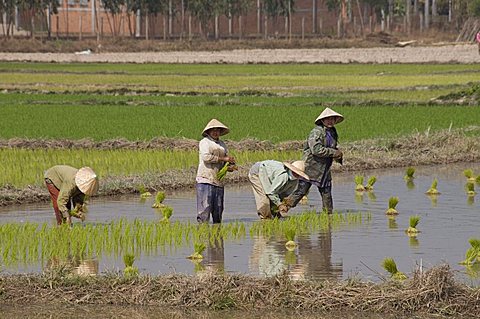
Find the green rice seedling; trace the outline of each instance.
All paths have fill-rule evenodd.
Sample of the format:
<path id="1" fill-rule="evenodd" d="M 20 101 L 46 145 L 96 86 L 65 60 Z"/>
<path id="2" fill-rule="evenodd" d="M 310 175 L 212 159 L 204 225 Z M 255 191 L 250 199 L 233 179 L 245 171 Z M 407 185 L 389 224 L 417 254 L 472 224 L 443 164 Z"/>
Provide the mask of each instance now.
<path id="1" fill-rule="evenodd" d="M 203 259 L 203 255 L 202 254 L 205 249 L 206 249 L 206 245 L 203 243 L 198 242 L 194 243 L 194 253 L 186 258 L 193 260 L 199 260 Z"/>
<path id="2" fill-rule="evenodd" d="M 416 228 L 420 220 L 420 216 L 416 215 L 412 216 L 410 216 L 409 221 L 409 226 L 405 233 L 409 234 L 407 235 L 411 237 L 417 236 L 417 235 L 419 232 L 417 228 Z"/>
<path id="3" fill-rule="evenodd" d="M 164 206 L 161 210 L 163 218 L 161 221 L 161 222 L 165 223 L 169 223 L 170 221 L 170 217 L 172 216 L 173 212 L 173 208 L 169 206 Z"/>
<path id="4" fill-rule="evenodd" d="M 406 170 L 406 172 L 404 178 L 406 181 L 410 181 L 414 179 L 415 168 L 413 167 L 408 167 Z"/>
<path id="5" fill-rule="evenodd" d="M 475 178 L 473 174 L 473 170 L 471 169 L 467 169 L 463 171 L 464 176 L 466 177 L 468 182 L 475 182 Z"/>
<path id="6" fill-rule="evenodd" d="M 146 190 L 145 186 L 141 185 L 139 185 L 138 188 L 137 188 L 140 194 L 140 197 L 143 199 L 147 198 L 153 195 L 148 191 Z"/>
<path id="7" fill-rule="evenodd" d="M 221 181 L 224 179 L 227 173 L 227 172 L 231 172 L 239 169 L 238 168 L 235 164 L 232 164 L 228 162 L 226 162 L 222 168 L 221 168 L 217 174 L 217 179 Z"/>
<path id="8" fill-rule="evenodd" d="M 355 184 L 356 184 L 355 189 L 355 191 L 364 191 L 365 189 L 364 185 L 363 187 L 364 177 L 360 175 L 356 175 L 354 178 Z"/>
<path id="9" fill-rule="evenodd" d="M 480 239 L 475 238 L 471 238 L 470 237 L 469 242 L 471 246 L 466 252 L 464 261 L 460 262 L 460 264 L 467 265 L 471 265 L 475 263 L 480 260 Z"/>
<path id="10" fill-rule="evenodd" d="M 368 180 L 366 186 L 365 185 L 365 190 L 369 191 L 373 190 L 373 186 L 376 182 L 377 180 L 376 176 L 371 176 Z"/>
<path id="11" fill-rule="evenodd" d="M 426 192 L 427 195 L 437 195 L 441 193 L 437 190 L 438 180 L 435 178 L 432 183 L 431 186 Z"/>
<path id="12" fill-rule="evenodd" d="M 123 257 L 124 265 L 125 263 L 124 275 L 125 277 L 130 278 L 138 276 L 138 268 L 133 266 L 133 264 L 135 260 L 135 256 L 132 254 L 125 254 Z"/>
<path id="13" fill-rule="evenodd" d="M 82 203 L 84 204 L 76 204 L 74 208 L 74 209 L 69 212 L 70 216 L 80 219 L 82 222 L 85 221 L 86 217 L 86 214 L 88 211 L 86 202 Z"/>
<path id="14" fill-rule="evenodd" d="M 152 204 L 152 208 L 161 208 L 165 206 L 163 203 L 163 202 L 165 198 L 166 197 L 164 192 L 160 191 L 158 191 L 155 197 L 155 201 L 153 205 Z"/>
<path id="15" fill-rule="evenodd" d="M 388 207 L 389 207 L 386 212 L 387 215 L 397 215 L 398 213 L 398 211 L 396 209 L 396 205 L 398 204 L 399 200 L 399 198 L 397 197 L 390 197 L 389 200 Z"/>
<path id="16" fill-rule="evenodd" d="M 480 175 L 478 175 L 475 179 L 476 184 L 479 185 L 480 185 Z"/>
<path id="17" fill-rule="evenodd" d="M 466 189 L 468 197 L 469 196 L 474 196 L 476 194 L 475 189 L 475 184 L 472 182 L 468 182 L 466 185 Z"/>
<path id="18" fill-rule="evenodd" d="M 391 258 L 385 258 L 382 263 L 382 267 L 388 272 L 390 273 L 392 279 L 400 281 L 407 279 L 407 276 L 403 273 L 399 271 L 398 270 L 395 261 Z"/>
<path id="19" fill-rule="evenodd" d="M 296 245 L 297 245 L 295 241 L 294 240 L 296 234 L 296 230 L 294 227 L 290 226 L 291 227 L 286 228 L 284 232 L 287 241 L 285 245 L 288 250 L 292 250 L 295 249 Z"/>

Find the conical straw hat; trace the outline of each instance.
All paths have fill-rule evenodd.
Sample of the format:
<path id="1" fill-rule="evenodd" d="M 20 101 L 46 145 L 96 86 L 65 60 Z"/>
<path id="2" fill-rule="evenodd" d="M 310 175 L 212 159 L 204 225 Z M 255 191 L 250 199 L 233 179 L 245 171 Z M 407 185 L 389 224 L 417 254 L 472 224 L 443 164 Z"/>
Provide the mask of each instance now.
<path id="1" fill-rule="evenodd" d="M 317 118 L 314 122 L 318 125 L 322 119 L 330 117 L 336 117 L 337 119 L 335 123 L 336 124 L 337 124 L 343 121 L 344 119 L 343 115 L 340 114 L 327 107 L 322 112 Z"/>
<path id="2" fill-rule="evenodd" d="M 95 194 L 98 190 L 99 184 L 97 176 L 93 170 L 89 167 L 83 167 L 78 170 L 75 176 L 75 182 L 80 191 L 86 195 L 91 196 Z"/>
<path id="3" fill-rule="evenodd" d="M 229 131 L 230 131 L 228 127 L 216 119 L 211 119 L 204 129 L 202 133 L 202 136 L 206 137 L 208 129 L 216 128 L 220 128 L 221 130 L 220 134 L 221 136 L 229 133 Z"/>
<path id="4" fill-rule="evenodd" d="M 287 162 L 283 162 L 284 166 L 285 166 L 293 172 L 301 177 L 306 180 L 310 180 L 309 179 L 308 175 L 304 172 L 305 166 L 305 162 L 303 161 L 296 161 L 292 163 L 291 164 Z"/>

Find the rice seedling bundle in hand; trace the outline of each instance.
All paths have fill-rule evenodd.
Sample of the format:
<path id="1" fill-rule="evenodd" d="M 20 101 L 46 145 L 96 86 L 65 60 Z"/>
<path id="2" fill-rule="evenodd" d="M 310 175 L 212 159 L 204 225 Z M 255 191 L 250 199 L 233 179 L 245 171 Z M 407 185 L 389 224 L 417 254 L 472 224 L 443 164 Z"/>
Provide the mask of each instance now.
<path id="1" fill-rule="evenodd" d="M 408 278 L 407 277 L 403 272 L 398 271 L 395 261 L 391 258 L 385 258 L 382 263 L 382 267 L 388 272 L 390 273 L 392 279 L 402 281 Z"/>
<path id="2" fill-rule="evenodd" d="M 138 269 L 137 267 L 133 267 L 133 264 L 135 260 L 135 256 L 132 254 L 125 254 L 123 257 L 124 262 L 125 266 L 124 272 L 124 276 L 130 278 L 138 276 Z"/>
<path id="3" fill-rule="evenodd" d="M 203 243 L 194 243 L 194 253 L 186 258 L 193 260 L 199 260 L 203 259 L 202 253 L 206 248 L 205 244 Z"/>
<path id="4" fill-rule="evenodd" d="M 408 167 L 405 174 L 404 178 L 406 181 L 410 181 L 414 179 L 415 168 L 411 167 Z"/>
<path id="5" fill-rule="evenodd" d="M 357 191 L 364 191 L 365 189 L 364 185 L 363 187 L 364 177 L 360 175 L 356 175 L 354 178 L 355 184 L 356 184 L 355 189 Z"/>
<path id="6" fill-rule="evenodd" d="M 163 203 L 163 202 L 165 198 L 166 197 L 164 192 L 160 191 L 158 191 L 155 197 L 155 201 L 153 205 L 152 204 L 152 208 L 161 208 L 165 206 Z"/>
<path id="7" fill-rule="evenodd" d="M 480 261 L 480 239 L 474 238 L 468 239 L 471 246 L 466 252 L 465 256 L 465 260 L 459 263 L 467 266 L 472 265 L 479 261 Z"/>
<path id="8" fill-rule="evenodd" d="M 76 204 L 74 208 L 74 209 L 69 212 L 70 216 L 80 219 L 82 222 L 85 221 L 86 217 L 86 214 L 88 210 L 85 202 L 82 204 Z"/>
<path id="9" fill-rule="evenodd" d="M 420 220 L 420 216 L 416 215 L 414 216 L 410 216 L 409 221 L 409 226 L 406 232 L 408 235 L 409 236 L 413 236 L 411 237 L 417 236 L 417 235 L 419 232 L 417 228 L 416 228 Z"/>
<path id="10" fill-rule="evenodd" d="M 221 181 L 224 179 L 227 173 L 228 172 L 232 172 L 238 170 L 238 167 L 234 164 L 232 164 L 228 162 L 226 162 L 224 166 L 219 171 L 217 174 L 217 179 Z"/>
<path id="11" fill-rule="evenodd" d="M 398 213 L 398 211 L 396 209 L 396 205 L 398 204 L 399 200 L 399 198 L 397 197 L 390 197 L 389 200 L 388 207 L 389 207 L 386 212 L 387 215 L 397 215 Z"/>
<path id="12" fill-rule="evenodd" d="M 438 180 L 435 178 L 432 183 L 431 186 L 426 192 L 427 195 L 437 195 L 441 193 L 437 190 Z"/>
<path id="13" fill-rule="evenodd" d="M 365 185 L 365 190 L 371 191 L 372 189 L 373 191 L 373 186 L 376 182 L 377 180 L 376 176 L 371 176 L 368 180 L 366 186 Z"/>

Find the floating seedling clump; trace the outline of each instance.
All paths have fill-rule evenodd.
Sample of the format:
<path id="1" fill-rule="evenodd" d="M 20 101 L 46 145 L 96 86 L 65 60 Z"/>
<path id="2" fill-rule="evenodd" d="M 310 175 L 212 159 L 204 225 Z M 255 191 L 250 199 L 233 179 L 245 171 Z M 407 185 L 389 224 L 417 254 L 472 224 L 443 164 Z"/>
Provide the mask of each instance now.
<path id="1" fill-rule="evenodd" d="M 465 256 L 465 260 L 459 263 L 468 266 L 472 265 L 479 262 L 480 260 L 480 239 L 474 238 L 468 239 L 471 246 L 466 252 Z"/>
<path id="2" fill-rule="evenodd" d="M 143 185 L 139 185 L 138 188 L 138 190 L 140 194 L 140 198 L 144 199 L 152 196 L 152 195 Z"/>
<path id="3" fill-rule="evenodd" d="M 407 235 L 412 237 L 417 236 L 417 235 L 419 232 L 417 228 L 417 226 L 420 220 L 420 216 L 416 215 L 414 216 L 410 216 L 409 221 L 409 226 L 407 230 L 406 231 Z"/>
<path id="4" fill-rule="evenodd" d="M 373 186 L 376 182 L 377 180 L 376 176 L 371 176 L 368 180 L 366 186 L 365 185 L 365 190 L 369 191 L 373 190 Z"/>
<path id="5" fill-rule="evenodd" d="M 389 273 L 390 273 L 392 279 L 400 281 L 407 279 L 407 276 L 403 273 L 399 271 L 398 272 L 397 266 L 395 262 L 392 258 L 385 258 L 382 263 L 382 267 Z"/>
<path id="6" fill-rule="evenodd" d="M 172 216 L 173 212 L 173 208 L 169 206 L 163 206 L 165 207 L 161 208 L 161 212 L 163 217 L 161 221 L 161 222 L 165 223 L 169 223 L 170 221 L 170 217 Z"/>
<path id="7" fill-rule="evenodd" d="M 161 208 L 165 206 L 163 203 L 163 202 L 165 199 L 165 193 L 161 191 L 158 191 L 155 197 L 155 201 L 152 206 L 154 208 Z"/>
<path id="8" fill-rule="evenodd" d="M 398 213 L 398 211 L 396 209 L 396 207 L 397 203 L 398 205 L 399 199 L 398 197 L 390 197 L 389 199 L 388 208 L 386 212 L 387 215 L 397 215 Z"/>
<path id="9" fill-rule="evenodd" d="M 406 172 L 404 178 L 407 181 L 412 181 L 414 178 L 415 168 L 411 167 L 408 167 L 406 170 Z"/>
<path id="10" fill-rule="evenodd" d="M 295 249 L 296 245 L 297 245 L 295 241 L 294 240 L 296 234 L 296 230 L 294 227 L 290 227 L 286 229 L 285 230 L 285 236 L 287 240 L 286 244 L 285 245 L 288 250 L 292 250 Z"/>
<path id="11" fill-rule="evenodd" d="M 435 178 L 432 183 L 431 186 L 426 192 L 427 195 L 437 195 L 441 193 L 437 190 L 438 180 Z"/>
<path id="12" fill-rule="evenodd" d="M 198 243 L 194 243 L 194 253 L 186 258 L 193 260 L 199 260 L 203 259 L 203 255 L 202 254 L 205 249 L 206 249 L 206 245 L 204 243 L 200 243 L 196 242 Z"/>
<path id="13" fill-rule="evenodd" d="M 469 196 L 473 196 L 477 193 L 475 191 L 475 186 L 473 182 L 468 182 L 466 185 L 466 189 L 468 197 Z"/>
<path id="14" fill-rule="evenodd" d="M 139 270 L 138 272 L 138 268 L 133 266 L 133 264 L 135 260 L 135 256 L 132 254 L 125 254 L 123 257 L 124 265 L 125 263 L 124 275 L 125 277 L 130 278 L 138 276 Z"/>
<path id="15" fill-rule="evenodd" d="M 354 178 L 355 184 L 356 184 L 355 189 L 355 191 L 364 191 L 365 189 L 364 185 L 363 187 L 364 177 L 360 175 L 356 175 Z"/>
<path id="16" fill-rule="evenodd" d="M 473 172 L 473 170 L 469 169 L 467 169 L 463 171 L 464 176 L 466 177 L 468 182 L 475 182 L 475 178 Z"/>

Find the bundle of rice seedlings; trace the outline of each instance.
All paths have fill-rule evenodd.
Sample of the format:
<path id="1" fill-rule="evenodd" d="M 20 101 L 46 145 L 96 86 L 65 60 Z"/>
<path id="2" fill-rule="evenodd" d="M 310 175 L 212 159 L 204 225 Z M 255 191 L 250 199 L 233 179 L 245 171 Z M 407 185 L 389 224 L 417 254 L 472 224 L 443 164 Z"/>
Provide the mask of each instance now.
<path id="1" fill-rule="evenodd" d="M 407 279 L 407 276 L 403 273 L 399 271 L 398 270 L 395 261 L 391 258 L 385 258 L 382 263 L 382 267 L 388 272 L 391 274 L 392 279 L 401 281 Z"/>
<path id="2" fill-rule="evenodd" d="M 396 205 L 398 204 L 399 200 L 399 198 L 397 197 L 391 197 L 390 196 L 388 205 L 389 207 L 386 212 L 387 215 L 397 215 L 398 213 L 398 211 L 396 209 Z"/>
<path id="3" fill-rule="evenodd" d="M 153 195 L 148 191 L 146 189 L 143 185 L 139 185 L 137 189 L 138 189 L 141 198 L 144 199 L 151 196 Z"/>
<path id="4" fill-rule="evenodd" d="M 368 180 L 366 186 L 364 188 L 369 191 L 373 190 L 373 186 L 377 180 L 376 176 L 371 176 Z"/>
<path id="5" fill-rule="evenodd" d="M 467 195 L 470 196 L 474 196 L 476 194 L 475 189 L 474 183 L 470 183 L 470 182 L 466 184 Z"/>
<path id="6" fill-rule="evenodd" d="M 480 260 L 480 239 L 475 238 L 471 238 L 470 237 L 469 242 L 471 246 L 466 252 L 464 261 L 460 262 L 460 264 L 467 265 L 471 265 L 475 263 Z"/>
<path id="7" fill-rule="evenodd" d="M 284 233 L 287 240 L 286 244 L 285 245 L 288 250 L 292 250 L 295 249 L 296 245 L 296 244 L 294 240 L 296 233 L 296 232 L 295 228 L 291 227 L 287 227 L 289 228 L 285 229 Z"/>
<path id="8" fill-rule="evenodd" d="M 467 169 L 463 171 L 464 176 L 466 177 L 469 182 L 474 182 L 475 180 L 475 178 L 473 174 L 473 170 L 469 169 Z"/>
<path id="9" fill-rule="evenodd" d="M 408 167 L 406 170 L 406 172 L 404 178 L 406 181 L 410 181 L 414 179 L 415 168 L 412 167 Z"/>
<path id="10" fill-rule="evenodd" d="M 365 189 L 363 185 L 364 179 L 364 177 L 359 175 L 357 175 L 354 177 L 355 185 L 356 183 L 355 190 L 358 191 L 364 191 Z"/>
<path id="11" fill-rule="evenodd" d="M 206 245 L 203 243 L 194 243 L 194 253 L 186 258 L 193 260 L 199 260 L 203 259 L 202 252 L 206 249 Z"/>
<path id="12" fill-rule="evenodd" d="M 87 214 L 88 210 L 86 203 L 85 202 L 82 204 L 76 204 L 73 210 L 72 209 L 69 213 L 70 216 L 80 219 L 82 222 L 85 221 L 86 217 L 86 212 Z"/>
<path id="13" fill-rule="evenodd" d="M 164 206 L 161 210 L 161 211 L 163 218 L 161 221 L 161 222 L 168 223 L 170 222 L 170 217 L 172 216 L 173 212 L 173 208 L 169 206 Z"/>
<path id="14" fill-rule="evenodd" d="M 123 260 L 125 265 L 124 274 L 124 276 L 129 278 L 133 277 L 138 276 L 138 269 L 137 267 L 133 267 L 133 264 L 135 260 L 135 256 L 132 254 L 126 254 L 123 256 Z"/>
<path id="15" fill-rule="evenodd" d="M 234 164 L 232 164 L 228 162 L 226 162 L 222 168 L 221 168 L 217 174 L 217 179 L 220 181 L 222 181 L 225 177 L 226 176 L 227 172 L 230 172 L 238 170 L 238 167 Z"/>
<path id="16" fill-rule="evenodd" d="M 435 178 L 432 183 L 431 186 L 426 192 L 427 195 L 437 195 L 441 193 L 437 190 L 438 180 Z"/>
<path id="17" fill-rule="evenodd" d="M 151 206 L 154 208 L 161 208 L 165 206 L 163 203 L 163 202 L 165 198 L 166 197 L 164 192 L 160 191 L 158 191 L 155 197 L 155 201 L 153 205 Z"/>
<path id="18" fill-rule="evenodd" d="M 410 216 L 409 221 L 409 226 L 406 232 L 409 236 L 417 236 L 417 235 L 419 232 L 417 228 L 416 228 L 420 220 L 420 216 L 416 215 L 412 216 Z"/>

